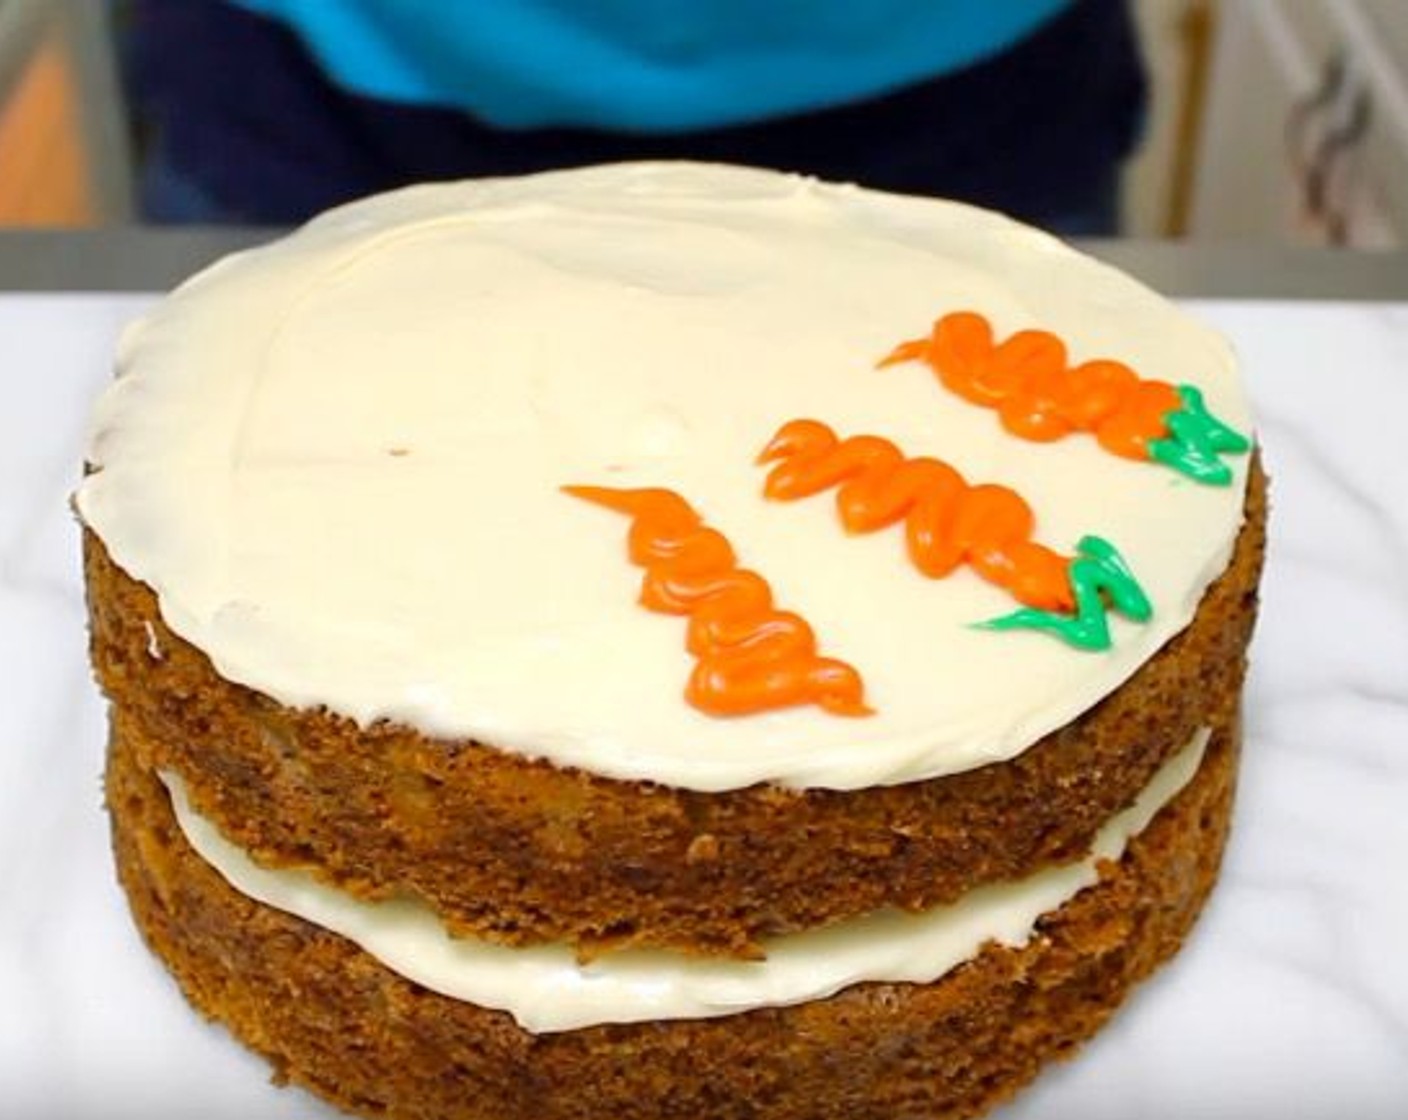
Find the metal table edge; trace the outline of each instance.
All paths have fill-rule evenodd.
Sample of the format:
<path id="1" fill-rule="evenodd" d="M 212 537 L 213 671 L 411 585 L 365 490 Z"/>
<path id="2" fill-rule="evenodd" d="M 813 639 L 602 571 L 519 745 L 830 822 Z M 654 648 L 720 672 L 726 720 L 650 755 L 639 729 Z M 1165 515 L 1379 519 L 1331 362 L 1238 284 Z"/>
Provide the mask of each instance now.
<path id="1" fill-rule="evenodd" d="M 1150 286 L 1173 297 L 1408 301 L 1408 251 L 1373 252 L 1280 246 L 1120 240 L 1077 241 L 1077 246 L 1137 277 Z M 163 291 L 223 255 L 260 244 L 279 235 L 280 229 L 212 227 L 157 228 L 127 226 L 90 230 L 0 230 L 0 292 L 120 292 Z"/>

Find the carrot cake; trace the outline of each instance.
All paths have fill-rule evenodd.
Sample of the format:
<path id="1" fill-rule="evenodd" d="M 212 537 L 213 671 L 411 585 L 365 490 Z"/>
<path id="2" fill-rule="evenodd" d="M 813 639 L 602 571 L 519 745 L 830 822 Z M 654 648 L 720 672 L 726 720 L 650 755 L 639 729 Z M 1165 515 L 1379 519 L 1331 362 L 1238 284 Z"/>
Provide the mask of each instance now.
<path id="1" fill-rule="evenodd" d="M 355 1114 L 397 1117 L 968 1117 L 987 1110 L 1094 1032 L 1140 979 L 1176 951 L 1216 877 L 1235 786 L 1241 689 L 1264 543 L 1265 490 L 1233 354 L 1221 338 L 1136 282 L 1036 231 L 984 210 L 755 170 L 694 164 L 627 164 L 396 191 L 332 211 L 276 243 L 222 260 L 180 287 L 123 336 L 114 381 L 99 403 L 76 505 L 83 522 L 94 665 L 111 705 L 107 789 L 119 873 L 141 932 L 192 1002 L 295 1081 Z"/>

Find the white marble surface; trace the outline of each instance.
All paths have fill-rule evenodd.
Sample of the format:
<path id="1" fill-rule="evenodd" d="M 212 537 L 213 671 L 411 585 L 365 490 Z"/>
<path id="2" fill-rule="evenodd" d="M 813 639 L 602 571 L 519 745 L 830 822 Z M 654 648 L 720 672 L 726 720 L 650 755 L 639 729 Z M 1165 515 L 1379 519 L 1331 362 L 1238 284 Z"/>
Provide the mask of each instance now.
<path id="1" fill-rule="evenodd" d="M 1055 1068 L 1001 1115 L 1009 1120 L 1221 1120 L 1229 1117 L 1408 1119 L 1408 304 L 1200 303 L 1196 309 L 1230 334 L 1243 354 L 1273 484 L 1272 545 L 1247 704 L 1248 741 L 1235 833 L 1223 882 L 1189 945 L 1074 1062 Z M 104 709 L 87 672 L 76 529 L 65 500 L 75 478 L 87 405 L 106 376 L 114 332 L 146 299 L 132 296 L 0 296 L 0 368 L 6 391 L 0 426 L 0 1116 L 26 1120 L 186 1116 L 245 1120 L 333 1115 L 301 1091 L 272 1089 L 264 1065 L 189 1011 L 163 971 L 139 944 L 112 876 L 100 788 Z"/>

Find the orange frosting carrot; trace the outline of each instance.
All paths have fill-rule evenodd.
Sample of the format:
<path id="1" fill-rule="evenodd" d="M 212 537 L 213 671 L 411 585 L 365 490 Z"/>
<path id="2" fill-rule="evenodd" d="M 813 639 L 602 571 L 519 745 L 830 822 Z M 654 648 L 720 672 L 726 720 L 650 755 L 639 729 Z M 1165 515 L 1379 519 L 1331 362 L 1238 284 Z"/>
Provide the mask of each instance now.
<path id="1" fill-rule="evenodd" d="M 948 314 L 935 323 L 930 337 L 902 343 L 878 364 L 882 367 L 917 359 L 929 364 L 946 388 L 973 403 L 997 410 L 1003 426 L 1017 437 L 1033 441 L 1055 441 L 1074 431 L 1090 432 L 1107 451 L 1126 458 L 1150 459 L 1149 444 L 1170 434 L 1166 417 L 1184 406 L 1177 388 L 1168 382 L 1140 378 L 1131 368 L 1115 360 L 1097 359 L 1069 368 L 1065 344 L 1049 331 L 1023 330 L 996 344 L 990 322 L 979 313 L 965 311 Z"/>
<path id="2" fill-rule="evenodd" d="M 845 529 L 864 534 L 904 521 L 909 555 L 919 571 L 932 578 L 942 578 L 964 563 L 1029 606 L 1066 612 L 1074 607 L 1066 558 L 1031 540 L 1035 517 L 1025 500 L 1007 487 L 987 484 L 971 487 L 953 467 L 932 457 L 906 458 L 892 442 L 872 435 L 857 435 L 841 441 L 829 427 L 815 420 L 797 419 L 782 426 L 759 456 L 759 463 L 774 463 L 763 490 L 768 498 L 788 500 L 806 497 L 838 485 L 836 503 Z"/>
<path id="3" fill-rule="evenodd" d="M 738 567 L 732 547 L 722 534 L 708 526 L 685 500 L 671 490 L 565 486 L 565 493 L 632 516 L 627 545 L 630 561 L 645 569 L 639 602 L 653 611 L 689 617 L 686 646 L 698 660 L 686 687 L 686 699 L 698 709 L 712 716 L 745 715 L 776 708 L 814 704 L 835 715 L 857 716 L 872 714 L 863 699 L 864 685 L 856 669 L 843 661 L 818 656 L 813 630 L 799 615 L 774 608 L 771 588 L 759 573 Z"/>

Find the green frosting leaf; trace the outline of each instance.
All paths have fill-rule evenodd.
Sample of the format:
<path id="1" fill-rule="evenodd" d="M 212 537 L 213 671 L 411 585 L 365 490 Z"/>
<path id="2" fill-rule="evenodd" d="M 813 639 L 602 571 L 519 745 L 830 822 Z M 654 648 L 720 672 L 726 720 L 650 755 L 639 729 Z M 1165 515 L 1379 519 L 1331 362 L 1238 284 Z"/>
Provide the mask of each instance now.
<path id="1" fill-rule="evenodd" d="M 1111 644 L 1107 615 L 1112 608 L 1134 622 L 1147 622 L 1152 616 L 1152 605 L 1127 564 L 1114 546 L 1099 536 L 1082 537 L 1077 547 L 1077 553 L 1069 565 L 1069 578 L 1076 605 L 1075 615 L 1026 607 L 1011 614 L 975 624 L 979 628 L 1003 631 L 1030 629 L 1048 632 L 1078 649 L 1105 651 Z"/>
<path id="2" fill-rule="evenodd" d="M 1184 383 L 1177 388 L 1183 407 L 1164 417 L 1170 434 L 1167 438 L 1150 441 L 1148 447 L 1150 458 L 1172 468 L 1202 484 L 1227 486 L 1232 480 L 1232 470 L 1219 458 L 1220 453 L 1245 453 L 1252 447 L 1249 439 L 1226 424 L 1208 411 L 1201 390 Z"/>

